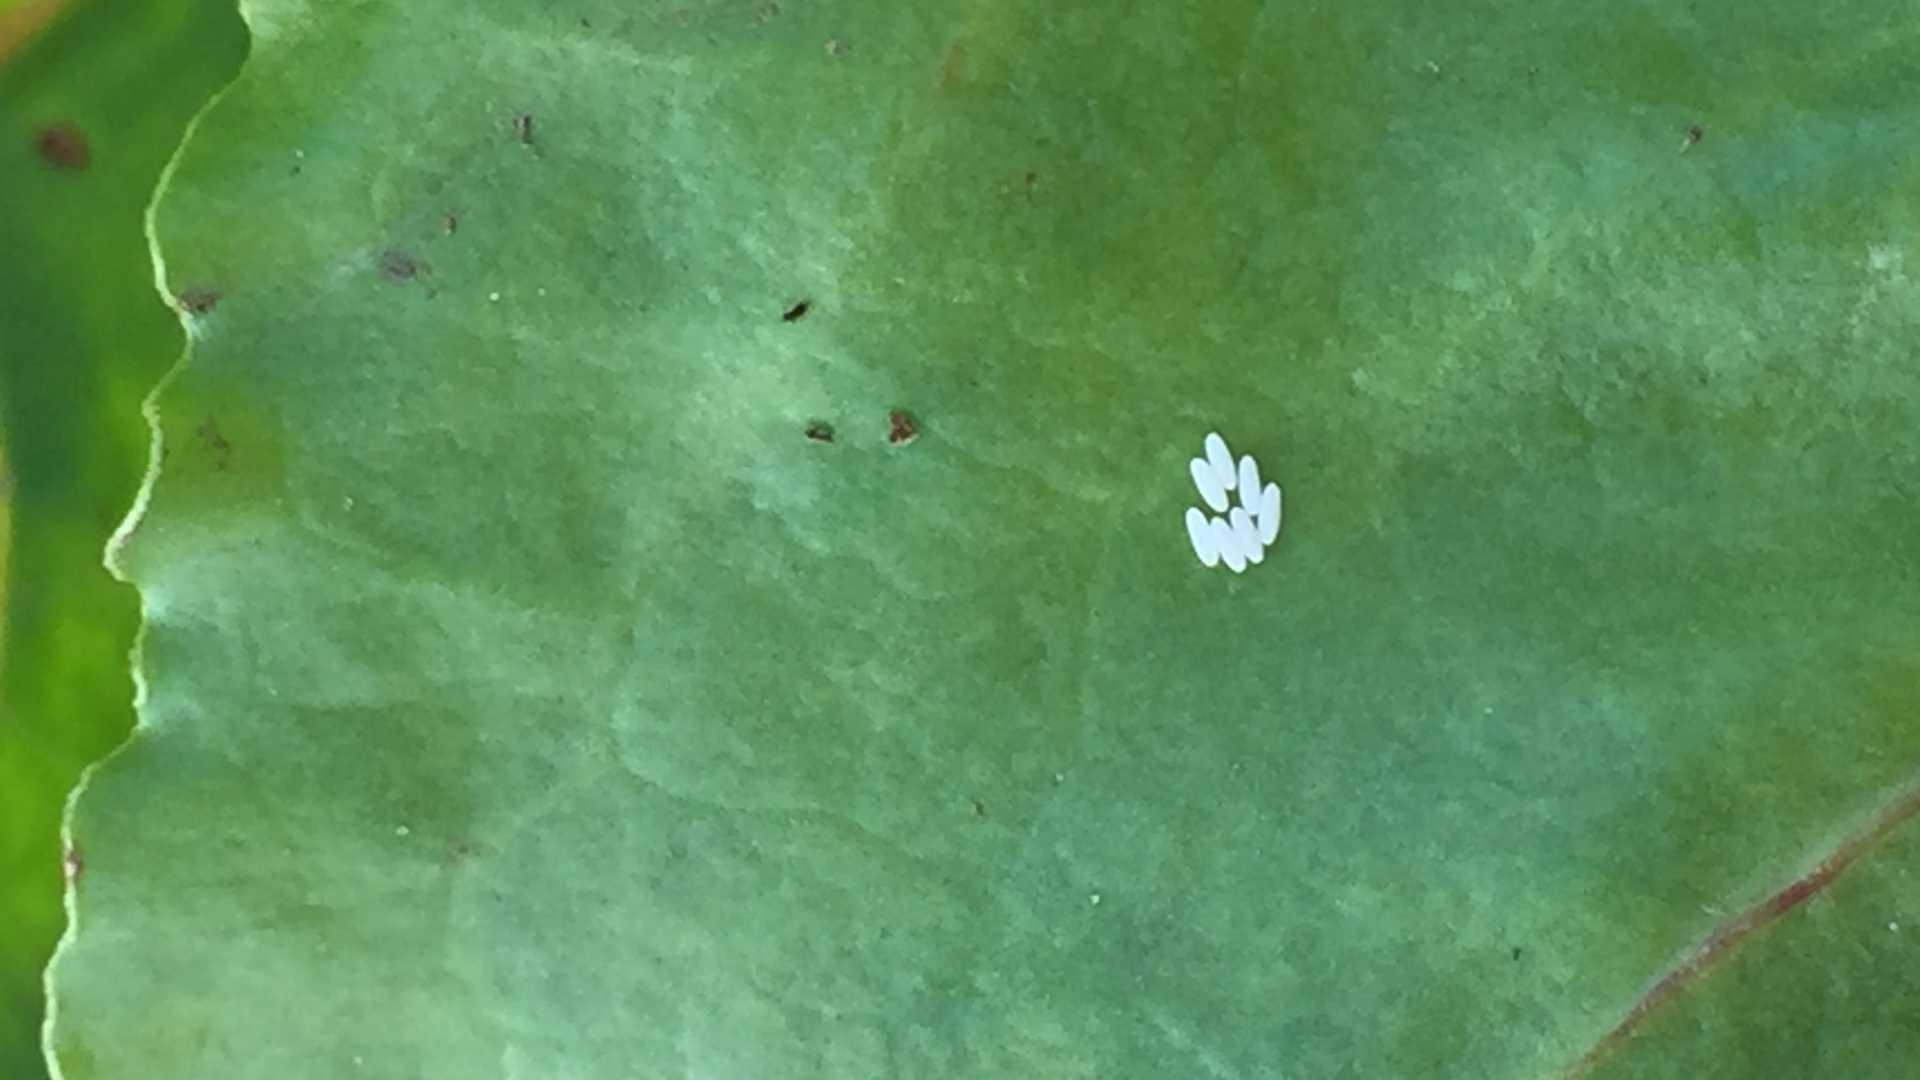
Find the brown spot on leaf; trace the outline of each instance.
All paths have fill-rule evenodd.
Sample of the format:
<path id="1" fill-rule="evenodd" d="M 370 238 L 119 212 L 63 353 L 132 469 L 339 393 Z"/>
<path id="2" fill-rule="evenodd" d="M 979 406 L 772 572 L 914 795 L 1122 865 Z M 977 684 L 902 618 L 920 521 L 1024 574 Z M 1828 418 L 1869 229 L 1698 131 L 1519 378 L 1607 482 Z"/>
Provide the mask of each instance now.
<path id="1" fill-rule="evenodd" d="M 391 281 L 398 283 L 409 281 L 418 276 L 424 267 L 418 260 L 406 252 L 396 249 L 388 249 L 380 256 L 380 269 L 382 274 Z"/>
<path id="2" fill-rule="evenodd" d="M 213 289 L 196 287 L 184 291 L 178 295 L 177 302 L 180 309 L 193 315 L 203 315 L 211 312 L 222 298 L 222 293 Z"/>
<path id="3" fill-rule="evenodd" d="M 849 45 L 836 38 L 829 38 L 825 44 L 825 50 L 828 56 L 837 57 L 846 55 L 849 50 Z"/>
<path id="4" fill-rule="evenodd" d="M 978 818 L 985 818 L 987 814 L 986 808 L 984 802 L 976 797 L 970 799 L 970 803 L 974 816 Z"/>
<path id="5" fill-rule="evenodd" d="M 531 113 L 519 113 L 513 119 L 512 124 L 513 132 L 520 143 L 531 146 L 534 142 L 534 118 Z"/>
<path id="6" fill-rule="evenodd" d="M 457 230 L 459 222 L 456 214 L 450 212 L 444 215 L 442 223 L 444 233 L 448 235 L 453 235 Z"/>
<path id="7" fill-rule="evenodd" d="M 910 443 L 919 435 L 918 427 L 912 416 L 903 410 L 896 409 L 889 413 L 889 424 L 888 441 L 891 445 L 900 446 Z"/>
<path id="8" fill-rule="evenodd" d="M 784 322 L 796 322 L 805 317 L 811 309 L 812 302 L 806 299 L 802 299 L 784 311 L 781 317 Z"/>
<path id="9" fill-rule="evenodd" d="M 62 865 L 64 881 L 70 886 L 78 882 L 84 870 L 84 862 L 80 850 L 75 846 L 68 846 L 63 850 Z"/>
<path id="10" fill-rule="evenodd" d="M 1682 153 L 1690 149 L 1701 141 L 1704 136 L 1704 128 L 1697 124 L 1689 127 L 1686 131 L 1682 146 Z"/>
<path id="11" fill-rule="evenodd" d="M 824 422 L 817 421 L 808 424 L 804 431 L 805 437 L 810 441 L 822 443 L 832 443 L 836 437 L 832 426 Z"/>
<path id="12" fill-rule="evenodd" d="M 34 140 L 35 150 L 42 160 L 57 169 L 73 171 L 85 170 L 90 165 L 90 150 L 88 141 L 84 134 L 72 124 L 63 122 L 44 126 L 36 132 Z"/>

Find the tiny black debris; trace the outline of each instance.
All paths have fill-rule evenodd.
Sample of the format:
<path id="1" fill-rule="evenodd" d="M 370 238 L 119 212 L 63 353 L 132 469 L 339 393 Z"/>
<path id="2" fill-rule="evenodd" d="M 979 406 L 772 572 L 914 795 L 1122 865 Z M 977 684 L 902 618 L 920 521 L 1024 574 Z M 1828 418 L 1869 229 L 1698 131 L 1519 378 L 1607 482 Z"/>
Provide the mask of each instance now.
<path id="1" fill-rule="evenodd" d="M 1516 946 L 1511 949 L 1511 956 L 1512 960 L 1517 962 L 1521 959 L 1523 951 L 1521 947 Z"/>
<path id="2" fill-rule="evenodd" d="M 815 421 L 809 424 L 804 431 L 805 436 L 808 440 L 821 443 L 833 443 L 835 436 L 833 428 L 828 423 Z"/>
<path id="3" fill-rule="evenodd" d="M 782 321 L 790 323 L 798 321 L 806 316 L 812 307 L 812 300 L 802 299 L 783 312 Z"/>
<path id="4" fill-rule="evenodd" d="M 534 141 L 534 117 L 529 113 L 520 113 L 515 116 L 512 123 L 514 133 L 521 143 L 527 145 L 532 145 Z"/>
<path id="5" fill-rule="evenodd" d="M 1684 152 L 1700 142 L 1704 136 L 1704 128 L 1696 124 L 1687 128 L 1681 151 Z"/>

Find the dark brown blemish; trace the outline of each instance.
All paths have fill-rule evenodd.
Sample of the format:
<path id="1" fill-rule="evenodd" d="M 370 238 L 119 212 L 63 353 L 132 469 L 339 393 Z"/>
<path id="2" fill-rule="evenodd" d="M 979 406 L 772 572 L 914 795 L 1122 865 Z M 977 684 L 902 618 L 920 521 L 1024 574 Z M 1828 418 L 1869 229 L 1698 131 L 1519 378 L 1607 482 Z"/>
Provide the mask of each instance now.
<path id="1" fill-rule="evenodd" d="M 177 304 L 181 310 L 194 315 L 203 315 L 211 312 L 222 298 L 222 293 L 214 289 L 197 287 L 182 291 L 177 298 Z"/>
<path id="2" fill-rule="evenodd" d="M 215 470 L 223 471 L 228 467 L 232 448 L 231 443 L 224 438 L 213 418 L 208 416 L 196 430 L 196 434 L 205 444 L 211 453 Z"/>
<path id="3" fill-rule="evenodd" d="M 832 443 L 836 437 L 833 428 L 828 423 L 816 421 L 808 424 L 804 431 L 805 437 L 810 441 L 822 443 Z"/>
<path id="4" fill-rule="evenodd" d="M 919 432 L 917 425 L 911 415 L 903 410 L 896 409 L 889 413 L 889 424 L 888 441 L 891 445 L 900 446 L 908 444 L 916 438 Z"/>
<path id="5" fill-rule="evenodd" d="M 406 252 L 396 249 L 388 249 L 380 256 L 380 269 L 382 274 L 391 281 L 398 283 L 409 281 L 417 277 L 423 268 L 423 264 Z"/>
<path id="6" fill-rule="evenodd" d="M 453 235 L 457 230 L 459 222 L 456 214 L 450 212 L 445 214 L 442 221 L 443 231 L 446 235 Z"/>
<path id="7" fill-rule="evenodd" d="M 513 131 L 518 141 L 525 145 L 534 145 L 534 119 L 531 113 L 520 113 L 513 118 L 512 125 Z"/>
<path id="8" fill-rule="evenodd" d="M 71 171 L 85 170 L 90 164 L 90 148 L 85 135 L 74 125 L 62 122 L 48 125 L 39 129 L 34 136 L 35 150 L 42 159 L 54 168 Z"/>
<path id="9" fill-rule="evenodd" d="M 985 818 L 987 814 L 986 808 L 984 803 L 981 799 L 974 797 L 969 800 L 973 814 L 977 818 Z"/>
<path id="10" fill-rule="evenodd" d="M 84 862 L 79 849 L 74 846 L 68 846 L 63 850 L 62 865 L 64 881 L 70 886 L 78 882 L 84 870 Z"/>
<path id="11" fill-rule="evenodd" d="M 1514 946 L 1511 950 L 1511 959 L 1516 962 L 1522 958 L 1523 952 L 1522 948 L 1518 946 Z"/>
<path id="12" fill-rule="evenodd" d="M 790 323 L 798 321 L 806 316 L 812 307 L 812 300 L 802 299 L 784 311 L 781 317 L 782 321 Z"/>
<path id="13" fill-rule="evenodd" d="M 824 45 L 827 55 L 835 57 L 846 55 L 849 50 L 849 45 L 836 38 L 829 38 Z"/>
<path id="14" fill-rule="evenodd" d="M 1687 128 L 1681 151 L 1685 152 L 1700 142 L 1704 136 L 1704 130 L 1702 126 L 1696 124 Z"/>

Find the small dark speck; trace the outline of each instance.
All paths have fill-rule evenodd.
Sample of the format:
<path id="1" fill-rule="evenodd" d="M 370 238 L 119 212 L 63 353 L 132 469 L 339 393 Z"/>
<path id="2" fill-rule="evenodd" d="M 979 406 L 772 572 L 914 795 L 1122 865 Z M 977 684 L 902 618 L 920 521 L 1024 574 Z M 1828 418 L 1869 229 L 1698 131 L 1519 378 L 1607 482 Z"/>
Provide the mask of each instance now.
<path id="1" fill-rule="evenodd" d="M 1522 958 L 1523 952 L 1522 947 L 1514 946 L 1511 951 L 1511 956 L 1512 960 L 1517 962 Z"/>
<path id="2" fill-rule="evenodd" d="M 35 148 L 40 157 L 51 166 L 64 170 L 77 171 L 86 169 L 90 163 L 90 148 L 85 135 L 74 125 L 67 123 L 56 123 L 39 129 L 35 136 Z"/>
<path id="3" fill-rule="evenodd" d="M 445 234 L 450 235 L 454 234 L 457 230 L 459 224 L 457 215 L 452 213 L 446 213 L 443 218 L 443 230 Z"/>
<path id="4" fill-rule="evenodd" d="M 522 113 L 515 116 L 512 124 L 515 135 L 522 144 L 532 145 L 534 141 L 534 117 L 529 113 Z"/>
<path id="5" fill-rule="evenodd" d="M 822 443 L 833 443 L 835 436 L 833 428 L 825 422 L 812 422 L 804 430 L 805 437 L 810 441 Z"/>
<path id="6" fill-rule="evenodd" d="M 1698 144 L 1704 138 L 1704 128 L 1696 124 L 1687 128 L 1684 140 L 1681 148 L 1683 152 Z"/>
<path id="7" fill-rule="evenodd" d="M 984 802 L 978 798 L 971 798 L 970 803 L 974 816 L 978 818 L 985 818 L 987 814 L 986 808 Z"/>
<path id="8" fill-rule="evenodd" d="M 177 303 L 183 311 L 196 315 L 204 315 L 213 310 L 223 296 L 219 291 L 207 288 L 192 288 L 180 293 L 177 298 Z"/>
<path id="9" fill-rule="evenodd" d="M 804 299 L 799 301 L 783 312 L 782 317 L 783 322 L 796 322 L 805 317 L 811 309 L 812 301 Z"/>
<path id="10" fill-rule="evenodd" d="M 398 283 L 412 280 L 419 274 L 422 268 L 420 262 L 407 253 L 396 249 L 390 249 L 382 253 L 380 260 L 380 269 L 383 275 L 391 281 Z"/>
<path id="11" fill-rule="evenodd" d="M 196 434 L 203 440 L 212 457 L 214 467 L 218 470 L 226 470 L 231 456 L 232 445 L 222 434 L 213 418 L 207 417 L 196 430 Z"/>
<path id="12" fill-rule="evenodd" d="M 889 413 L 889 425 L 888 440 L 891 445 L 900 446 L 912 442 L 918 435 L 917 425 L 912 416 L 903 410 L 895 410 Z"/>

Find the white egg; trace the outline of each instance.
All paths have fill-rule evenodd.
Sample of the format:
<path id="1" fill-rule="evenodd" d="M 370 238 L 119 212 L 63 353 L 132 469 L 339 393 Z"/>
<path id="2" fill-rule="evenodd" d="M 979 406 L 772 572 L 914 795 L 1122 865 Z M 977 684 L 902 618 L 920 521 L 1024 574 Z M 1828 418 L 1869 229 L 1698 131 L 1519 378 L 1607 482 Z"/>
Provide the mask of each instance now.
<path id="1" fill-rule="evenodd" d="M 1237 476 L 1232 456 L 1224 439 L 1216 432 L 1209 432 L 1204 441 L 1207 459 L 1223 490 L 1232 491 L 1236 484 Z"/>
<path id="2" fill-rule="evenodd" d="M 1260 564 L 1264 558 L 1263 546 L 1258 537 L 1258 532 L 1251 515 L 1244 506 L 1235 506 L 1228 517 L 1238 546 L 1250 564 Z"/>
<path id="3" fill-rule="evenodd" d="M 1216 472 L 1207 460 L 1196 458 L 1190 461 L 1190 474 L 1201 496 L 1210 508 L 1217 512 L 1224 512 L 1228 506 L 1227 492 L 1220 483 Z"/>
<path id="4" fill-rule="evenodd" d="M 1203 566 L 1211 568 L 1219 564 L 1221 555 L 1217 542 L 1209 526 L 1209 520 L 1205 514 L 1197 508 L 1190 508 L 1186 511 L 1185 522 L 1194 552 Z"/>
<path id="5" fill-rule="evenodd" d="M 1282 519 L 1282 493 L 1278 484 L 1270 482 L 1262 492 L 1257 514 L 1258 522 L 1258 537 L 1262 545 L 1271 545 L 1275 540 L 1280 530 Z"/>
<path id="6" fill-rule="evenodd" d="M 1220 552 L 1221 557 L 1229 569 L 1236 573 L 1244 572 L 1247 565 L 1246 555 L 1233 528 L 1226 519 L 1215 517 L 1210 520 L 1209 526 Z"/>

